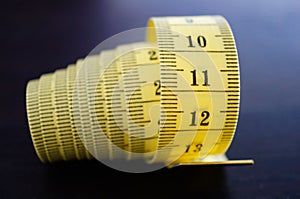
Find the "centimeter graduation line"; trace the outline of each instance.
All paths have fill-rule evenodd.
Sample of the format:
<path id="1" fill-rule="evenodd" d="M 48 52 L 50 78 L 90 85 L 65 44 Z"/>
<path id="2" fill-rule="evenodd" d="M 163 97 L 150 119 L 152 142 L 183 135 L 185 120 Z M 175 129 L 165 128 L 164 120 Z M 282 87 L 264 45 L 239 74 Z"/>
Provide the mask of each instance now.
<path id="1" fill-rule="evenodd" d="M 236 130 L 233 128 L 216 128 L 214 129 L 179 129 L 181 130 L 177 129 L 172 129 L 164 130 L 160 130 L 160 132 L 166 132 L 164 133 L 169 132 L 191 132 L 206 131 L 204 132 L 209 131 L 214 131 L 229 130 Z M 163 129 L 164 129 L 164 127 L 160 127 Z"/>
<path id="2" fill-rule="evenodd" d="M 159 51 L 164 52 L 192 52 L 207 53 L 236 53 L 236 51 L 228 50 L 176 50 L 178 49 L 174 50 L 171 49 L 169 50 L 162 49 Z"/>
<path id="3" fill-rule="evenodd" d="M 196 27 L 201 26 L 218 26 L 218 24 L 214 23 L 188 23 L 186 24 L 170 24 L 170 26 L 198 26 Z"/>
<path id="4" fill-rule="evenodd" d="M 167 90 L 162 90 L 165 92 L 209 92 L 207 93 L 212 92 L 239 92 L 239 90 L 178 90 L 172 89 L 171 91 Z M 177 95 L 173 95 L 171 96 L 175 96 Z"/>

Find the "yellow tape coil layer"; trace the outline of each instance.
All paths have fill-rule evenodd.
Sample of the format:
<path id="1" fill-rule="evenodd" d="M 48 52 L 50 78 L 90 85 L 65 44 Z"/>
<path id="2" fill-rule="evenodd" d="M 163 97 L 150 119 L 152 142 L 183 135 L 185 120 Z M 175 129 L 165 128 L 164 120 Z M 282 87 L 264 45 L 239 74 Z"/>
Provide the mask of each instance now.
<path id="1" fill-rule="evenodd" d="M 171 163 L 175 157 L 175 163 L 185 163 L 211 155 L 224 154 L 230 145 L 236 128 L 239 110 L 240 90 L 239 67 L 237 53 L 233 36 L 229 26 L 225 19 L 219 16 L 193 16 L 189 17 L 165 17 L 153 18 L 149 20 L 148 43 L 139 43 L 123 45 L 113 50 L 104 51 L 99 55 L 88 56 L 85 60 L 78 60 L 76 64 L 70 65 L 65 69 L 58 70 L 51 74 L 44 75 L 38 80 L 33 80 L 28 83 L 26 92 L 27 112 L 31 135 L 39 159 L 43 162 L 52 162 L 61 160 L 84 159 L 91 159 L 94 155 L 114 160 L 121 158 L 117 148 L 130 152 L 126 158 L 130 160 L 140 157 L 139 153 L 144 154 L 144 158 L 150 163 L 163 162 Z M 102 66 L 114 59 L 100 77 L 96 75 Z M 104 133 L 99 132 L 99 125 Z"/>

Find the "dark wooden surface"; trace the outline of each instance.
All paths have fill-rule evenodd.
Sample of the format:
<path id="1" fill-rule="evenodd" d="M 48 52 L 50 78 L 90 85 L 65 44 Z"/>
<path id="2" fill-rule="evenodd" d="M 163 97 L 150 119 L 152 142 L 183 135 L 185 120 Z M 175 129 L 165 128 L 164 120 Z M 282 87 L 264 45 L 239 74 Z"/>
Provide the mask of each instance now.
<path id="1" fill-rule="evenodd" d="M 253 0 L 245 2 L 239 1 L 201 1 L 195 0 L 183 1 L 177 0 L 167 1 L 153 0 L 149 1 L 131 0 L 85 1 L 29 1 L 13 0 L 1 6 L 1 72 L 0 85 L 1 91 L 0 138 L 0 198 L 106 198 L 113 197 L 154 198 L 184 196 L 194 198 L 288 198 L 300 198 L 300 87 L 299 73 L 300 69 L 300 28 L 299 24 L 300 12 L 300 3 L 292 0 L 280 1 Z M 233 29 L 237 42 L 241 66 L 242 101 L 240 118 L 236 136 L 228 154 L 232 159 L 247 158 L 255 158 L 255 166 L 203 167 L 180 167 L 169 170 L 165 169 L 150 173 L 140 174 L 129 174 L 116 171 L 93 161 L 74 162 L 45 165 L 39 162 L 34 152 L 28 129 L 25 108 L 25 90 L 26 82 L 43 74 L 65 66 L 86 55 L 94 47 L 106 38 L 122 31 L 137 27 L 144 27 L 149 16 L 180 15 L 203 15 L 206 14 L 221 14 L 228 19 Z"/>

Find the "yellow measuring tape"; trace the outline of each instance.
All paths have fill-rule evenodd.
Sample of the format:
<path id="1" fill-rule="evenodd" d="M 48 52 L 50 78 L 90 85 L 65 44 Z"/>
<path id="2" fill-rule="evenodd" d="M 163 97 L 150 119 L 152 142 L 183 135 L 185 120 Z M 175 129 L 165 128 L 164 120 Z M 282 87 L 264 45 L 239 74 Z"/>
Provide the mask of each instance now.
<path id="1" fill-rule="evenodd" d="M 162 163 L 171 167 L 177 165 L 253 164 L 253 160 L 246 160 L 228 161 L 224 155 L 232 141 L 238 120 L 240 96 L 240 81 L 238 57 L 234 39 L 230 27 L 224 18 L 220 16 L 188 16 L 186 17 L 157 17 L 149 19 L 147 37 L 145 42 L 121 45 L 114 49 L 101 51 L 101 54 L 88 56 L 83 60 L 79 60 L 74 64 L 50 74 L 42 75 L 40 79 L 30 81 L 27 86 L 26 97 L 28 118 L 32 139 L 39 158 L 42 162 L 53 162 L 61 160 L 84 159 L 98 158 L 112 160 L 124 159 L 129 160 L 143 159 L 147 164 Z"/>

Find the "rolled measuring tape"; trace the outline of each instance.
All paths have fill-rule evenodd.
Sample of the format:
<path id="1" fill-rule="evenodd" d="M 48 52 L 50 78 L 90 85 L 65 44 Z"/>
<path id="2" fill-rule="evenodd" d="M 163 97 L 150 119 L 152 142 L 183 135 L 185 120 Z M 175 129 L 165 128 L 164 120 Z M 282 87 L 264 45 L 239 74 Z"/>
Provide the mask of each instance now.
<path id="1" fill-rule="evenodd" d="M 39 159 L 43 162 L 65 161 L 75 159 L 90 159 L 95 158 L 102 161 L 124 160 L 128 161 L 143 160 L 147 165 L 162 163 L 166 166 L 187 165 L 244 164 L 252 164 L 253 160 L 227 160 L 225 154 L 233 139 L 238 119 L 240 98 L 240 81 L 238 57 L 234 39 L 230 28 L 226 20 L 220 16 L 189 16 L 187 17 L 156 17 L 149 20 L 146 41 L 118 46 L 114 49 L 106 49 L 95 55 L 89 55 L 83 60 L 79 60 L 74 64 L 50 74 L 42 75 L 40 79 L 30 81 L 27 86 L 26 99 L 28 120 L 33 143 Z"/>

